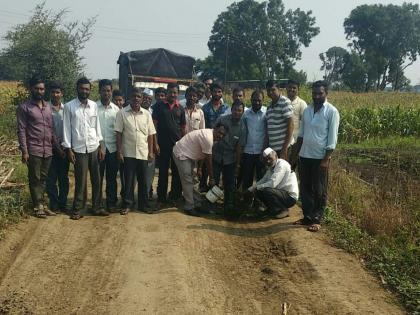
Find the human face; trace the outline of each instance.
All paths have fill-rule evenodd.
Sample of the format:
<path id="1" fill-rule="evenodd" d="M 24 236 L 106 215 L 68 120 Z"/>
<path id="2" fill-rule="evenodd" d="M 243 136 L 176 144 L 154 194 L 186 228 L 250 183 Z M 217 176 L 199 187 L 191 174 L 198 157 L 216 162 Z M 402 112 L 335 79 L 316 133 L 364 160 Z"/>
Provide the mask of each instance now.
<path id="1" fill-rule="evenodd" d="M 99 92 L 102 104 L 106 105 L 109 104 L 110 101 L 112 97 L 112 87 L 109 85 L 105 85 L 101 87 Z"/>
<path id="2" fill-rule="evenodd" d="M 143 93 L 143 96 L 142 105 L 141 105 L 143 108 L 148 109 L 151 105 L 152 101 L 152 97 L 148 95 L 144 95 Z"/>
<path id="3" fill-rule="evenodd" d="M 215 128 L 213 132 L 213 137 L 215 142 L 222 140 L 226 134 L 226 131 L 224 127 L 217 127 L 219 128 Z"/>
<path id="4" fill-rule="evenodd" d="M 287 87 L 287 95 L 290 100 L 294 100 L 296 97 L 298 93 L 299 88 L 298 87 L 296 84 L 289 84 Z"/>
<path id="5" fill-rule="evenodd" d="M 91 88 L 90 84 L 80 84 L 77 86 L 77 90 L 78 98 L 79 100 L 83 101 L 87 100 L 90 94 Z"/>
<path id="6" fill-rule="evenodd" d="M 52 103 L 55 104 L 60 104 L 63 94 L 61 90 L 59 89 L 52 89 L 50 92 L 50 98 Z"/>
<path id="7" fill-rule="evenodd" d="M 219 101 L 222 97 L 223 94 L 222 89 L 218 88 L 216 88 L 211 91 L 212 99 L 212 100 Z"/>
<path id="8" fill-rule="evenodd" d="M 168 89 L 166 99 L 169 103 L 174 103 L 177 99 L 179 92 L 177 88 L 175 86 L 174 88 Z"/>
<path id="9" fill-rule="evenodd" d="M 242 91 L 237 91 L 239 92 L 235 92 L 232 97 L 233 98 L 233 102 L 237 101 L 241 101 L 242 102 L 244 98 L 244 92 Z"/>
<path id="10" fill-rule="evenodd" d="M 279 88 L 275 86 L 274 86 L 267 89 L 267 96 L 274 101 L 277 100 L 281 96 Z"/>
<path id="11" fill-rule="evenodd" d="M 45 93 L 45 84 L 43 83 L 39 83 L 31 87 L 30 88 L 31 96 L 33 100 L 39 101 L 43 100 Z"/>
<path id="12" fill-rule="evenodd" d="M 266 158 L 265 156 L 265 162 L 266 166 L 272 168 L 270 167 L 274 167 L 276 162 L 277 162 L 277 154 L 275 152 L 271 152 Z"/>
<path id="13" fill-rule="evenodd" d="M 206 88 L 205 92 L 204 93 L 207 99 L 209 99 L 211 96 L 211 92 L 209 88 Z"/>
<path id="14" fill-rule="evenodd" d="M 231 112 L 233 121 L 239 121 L 241 118 L 244 112 L 244 108 L 243 105 L 238 105 L 240 106 L 233 106 Z"/>
<path id="15" fill-rule="evenodd" d="M 166 94 L 162 92 L 155 94 L 155 98 L 156 102 L 163 101 L 166 99 Z"/>
<path id="16" fill-rule="evenodd" d="M 313 103 L 316 105 L 323 105 L 326 100 L 327 94 L 324 87 L 315 87 L 314 89 L 313 87 L 312 93 Z"/>
<path id="17" fill-rule="evenodd" d="M 260 110 L 262 106 L 263 100 L 263 98 L 261 94 L 255 94 L 257 95 L 253 95 L 252 99 L 251 97 L 252 108 L 254 112 L 256 112 Z"/>
<path id="18" fill-rule="evenodd" d="M 191 92 L 187 94 L 186 97 L 187 102 L 187 106 L 191 106 L 197 103 L 198 101 L 198 94 L 194 92 Z"/>
<path id="19" fill-rule="evenodd" d="M 204 81 L 204 83 L 209 89 L 210 85 L 214 82 L 213 81 L 212 79 L 208 79 Z"/>
<path id="20" fill-rule="evenodd" d="M 139 111 L 142 103 L 142 95 L 141 93 L 133 92 L 131 96 L 131 107 L 135 112 Z"/>
<path id="21" fill-rule="evenodd" d="M 117 96 L 115 97 L 114 97 L 113 101 L 120 109 L 123 108 L 125 101 L 123 96 Z"/>
<path id="22" fill-rule="evenodd" d="M 201 90 L 197 90 L 197 99 L 200 100 L 202 99 L 205 93 L 203 89 L 199 89 Z"/>

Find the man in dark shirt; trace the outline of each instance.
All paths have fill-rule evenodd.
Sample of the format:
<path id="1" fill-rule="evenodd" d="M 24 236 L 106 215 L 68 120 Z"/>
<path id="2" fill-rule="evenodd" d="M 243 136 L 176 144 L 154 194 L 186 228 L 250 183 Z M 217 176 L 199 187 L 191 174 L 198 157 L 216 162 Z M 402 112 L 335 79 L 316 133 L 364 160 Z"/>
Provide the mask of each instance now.
<path id="1" fill-rule="evenodd" d="M 22 162 L 28 165 L 28 173 L 30 193 L 34 209 L 35 216 L 39 218 L 44 218 L 48 215 L 56 215 L 45 205 L 44 198 L 45 184 L 51 161 L 53 147 L 56 143 L 53 127 L 52 109 L 49 103 L 44 101 L 45 89 L 45 81 L 39 77 L 35 76 L 30 79 L 29 85 L 31 96 L 30 100 L 20 105 L 17 110 L 18 136 L 19 143 L 22 154 Z"/>
<path id="2" fill-rule="evenodd" d="M 181 184 L 177 168 L 173 160 L 172 155 L 173 147 L 177 141 L 181 139 L 186 134 L 186 123 L 185 112 L 183 108 L 179 103 L 177 99 L 179 92 L 179 88 L 177 84 L 169 83 L 167 89 L 166 100 L 158 102 L 154 106 L 152 117 L 156 127 L 158 143 L 160 149 L 159 162 L 159 175 L 157 191 L 158 199 L 156 208 L 160 210 L 162 203 L 167 202 L 168 174 L 169 167 L 171 167 L 172 176 L 171 185 L 171 190 L 169 194 L 169 200 L 174 201 L 180 198 L 182 193 Z"/>

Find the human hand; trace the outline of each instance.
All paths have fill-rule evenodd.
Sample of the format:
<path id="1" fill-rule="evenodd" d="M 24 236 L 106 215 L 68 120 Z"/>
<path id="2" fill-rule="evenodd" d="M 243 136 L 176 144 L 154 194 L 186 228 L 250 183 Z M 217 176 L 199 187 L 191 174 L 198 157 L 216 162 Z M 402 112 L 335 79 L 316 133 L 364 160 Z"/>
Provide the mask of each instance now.
<path id="1" fill-rule="evenodd" d="M 105 155 L 106 153 L 101 149 L 99 149 L 98 155 L 99 161 L 103 161 L 105 159 Z"/>
<path id="2" fill-rule="evenodd" d="M 75 163 L 75 155 L 72 149 L 67 149 L 67 156 L 69 161 L 73 164 Z"/>
<path id="3" fill-rule="evenodd" d="M 24 164 L 28 164 L 29 158 L 29 154 L 27 153 L 22 153 L 22 163 Z"/>
<path id="4" fill-rule="evenodd" d="M 209 185 L 208 183 L 209 188 L 213 188 L 211 187 L 215 186 L 215 182 L 213 178 L 209 179 Z"/>
<path id="5" fill-rule="evenodd" d="M 124 158 L 122 152 L 117 152 L 117 158 L 122 164 L 124 162 Z"/>
<path id="6" fill-rule="evenodd" d="M 328 158 L 329 159 L 325 159 L 321 160 L 320 167 L 321 169 L 326 171 L 327 169 L 328 171 L 330 159 Z"/>

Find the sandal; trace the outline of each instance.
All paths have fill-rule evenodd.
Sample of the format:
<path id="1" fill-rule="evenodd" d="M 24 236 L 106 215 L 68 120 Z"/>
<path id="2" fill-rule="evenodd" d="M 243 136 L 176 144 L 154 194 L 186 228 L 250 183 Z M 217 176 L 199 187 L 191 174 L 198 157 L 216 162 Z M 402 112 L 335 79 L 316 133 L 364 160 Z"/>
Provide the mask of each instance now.
<path id="1" fill-rule="evenodd" d="M 123 215 L 127 215 L 129 213 L 130 209 L 129 208 L 125 208 L 125 209 L 120 210 L 120 214 Z"/>
<path id="2" fill-rule="evenodd" d="M 47 216 L 47 215 L 44 211 L 43 209 L 40 209 L 34 212 L 34 216 L 37 218 L 41 218 L 45 219 Z"/>
<path id="3" fill-rule="evenodd" d="M 73 213 L 70 215 L 70 219 L 74 220 L 78 220 L 84 217 L 82 216 L 84 215 L 82 215 L 78 213 Z"/>
<path id="4" fill-rule="evenodd" d="M 56 216 L 57 214 L 49 209 L 45 208 L 44 209 L 44 213 L 48 216 Z"/>
<path id="5" fill-rule="evenodd" d="M 298 220 L 293 223 L 293 225 L 309 225 L 311 224 L 311 220 L 305 217 L 303 218 Z"/>
<path id="6" fill-rule="evenodd" d="M 319 224 L 311 224 L 307 229 L 308 231 L 313 232 L 317 232 L 321 229 L 321 225 Z"/>

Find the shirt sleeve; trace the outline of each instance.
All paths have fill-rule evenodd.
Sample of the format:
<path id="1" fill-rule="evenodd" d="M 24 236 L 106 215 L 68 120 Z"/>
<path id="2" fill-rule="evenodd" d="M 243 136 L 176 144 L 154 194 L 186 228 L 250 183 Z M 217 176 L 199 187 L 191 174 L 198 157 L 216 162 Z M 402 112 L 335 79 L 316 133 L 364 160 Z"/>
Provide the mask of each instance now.
<path id="1" fill-rule="evenodd" d="M 158 102 L 154 106 L 152 113 L 152 117 L 153 121 L 154 121 L 158 122 L 159 118 L 160 107 Z"/>
<path id="2" fill-rule="evenodd" d="M 247 135 L 247 128 L 246 117 L 243 116 L 240 123 L 240 137 L 238 143 L 241 147 L 244 147 L 246 145 Z"/>
<path id="3" fill-rule="evenodd" d="M 153 121 L 151 116 L 148 117 L 151 119 L 148 119 L 148 134 L 149 136 L 152 135 L 156 134 L 156 132 Z"/>
<path id="4" fill-rule="evenodd" d="M 180 122 L 180 126 L 185 126 L 186 124 L 185 110 L 181 107 L 181 113 Z"/>
<path id="5" fill-rule="evenodd" d="M 289 118 L 293 116 L 293 108 L 290 101 L 288 100 L 284 102 L 286 103 L 285 104 L 283 109 L 283 113 L 284 117 Z"/>
<path id="6" fill-rule="evenodd" d="M 122 133 L 124 128 L 123 118 L 123 114 L 121 109 L 117 114 L 114 126 L 114 130 L 117 132 Z"/>
<path id="7" fill-rule="evenodd" d="M 213 142 L 214 141 L 210 141 L 209 137 L 204 137 L 203 141 L 201 143 L 201 148 L 203 153 L 206 154 L 212 154 Z"/>
<path id="8" fill-rule="evenodd" d="M 304 110 L 301 118 L 301 121 L 299 129 L 298 136 L 299 137 L 303 138 L 304 134 L 305 120 L 305 114 L 306 110 Z"/>
<path id="9" fill-rule="evenodd" d="M 302 120 L 303 113 L 307 106 L 307 103 L 303 100 L 301 100 L 300 105 L 299 115 L 299 119 Z"/>
<path id="10" fill-rule="evenodd" d="M 104 140 L 101 129 L 100 117 L 99 113 L 99 109 L 97 106 L 96 112 L 97 110 L 96 121 L 96 131 L 99 143 L 100 142 Z"/>
<path id="11" fill-rule="evenodd" d="M 27 125 L 26 118 L 26 113 L 25 108 L 23 104 L 21 104 L 17 109 L 17 129 L 19 145 L 20 149 L 22 153 L 28 153 L 27 149 L 26 136 L 26 129 Z"/>
<path id="12" fill-rule="evenodd" d="M 276 188 L 280 183 L 286 174 L 289 169 L 289 173 L 290 171 L 290 165 L 281 162 L 275 166 L 273 173 L 267 178 L 265 182 L 259 181 L 262 183 L 257 183 L 257 190 L 259 190 L 267 187 L 270 188 Z"/>
<path id="13" fill-rule="evenodd" d="M 71 105 L 72 104 L 68 103 L 64 105 L 63 114 L 63 139 L 62 146 L 65 148 L 70 149 L 71 147 Z"/>
<path id="14" fill-rule="evenodd" d="M 338 131 L 340 118 L 338 110 L 335 109 L 330 117 L 329 121 L 328 136 L 326 150 L 334 150 L 336 147 L 338 135 Z"/>
<path id="15" fill-rule="evenodd" d="M 205 129 L 205 120 L 203 111 L 200 109 L 199 108 L 200 116 L 200 120 L 199 129 Z"/>

